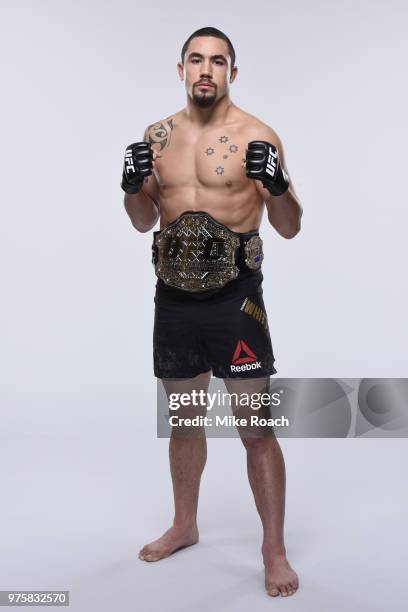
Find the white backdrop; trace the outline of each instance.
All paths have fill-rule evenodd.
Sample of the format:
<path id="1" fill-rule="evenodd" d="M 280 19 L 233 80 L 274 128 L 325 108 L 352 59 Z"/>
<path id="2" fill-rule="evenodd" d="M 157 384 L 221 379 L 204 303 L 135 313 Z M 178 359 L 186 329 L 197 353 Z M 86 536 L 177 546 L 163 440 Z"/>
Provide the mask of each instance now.
<path id="1" fill-rule="evenodd" d="M 281 377 L 406 377 L 406 345 L 407 339 L 406 230 L 408 218 L 404 182 L 407 135 L 406 28 L 408 9 L 404 1 L 258 1 L 156 2 L 102 1 L 17 1 L 1 2 L 2 100 L 2 217 L 1 221 L 2 335 L 1 349 L 2 431 L 13 450 L 18 436 L 93 435 L 118 435 L 118 454 L 125 425 L 134 437 L 134 461 L 139 463 L 144 443 L 148 453 L 161 453 L 163 481 L 168 488 L 165 441 L 155 440 L 155 383 L 152 366 L 153 299 L 155 279 L 151 262 L 151 235 L 135 232 L 124 210 L 119 186 L 125 145 L 141 138 L 146 126 L 184 107 L 185 91 L 175 71 L 182 44 L 194 29 L 212 25 L 228 33 L 236 49 L 239 74 L 230 91 L 233 102 L 275 128 L 284 143 L 288 167 L 304 210 L 302 231 L 294 240 L 283 240 L 264 219 L 261 230 L 266 248 L 264 293 L 278 372 Z M 31 437 L 31 446 L 6 463 L 5 482 L 18 482 L 19 465 L 33 464 L 43 444 Z M 285 442 L 300 462 L 306 449 L 318 457 L 322 441 Z M 81 466 L 89 466 L 85 449 L 87 441 L 74 447 Z M 48 466 L 58 465 L 58 444 L 50 446 Z M 394 453 L 405 453 L 405 441 L 393 441 Z M 220 444 L 212 444 L 214 456 L 227 460 Z M 238 489 L 247 486 L 243 470 L 236 479 Z M 146 466 L 146 482 L 159 476 Z M 370 447 L 374 459 L 377 446 L 386 442 L 372 441 Z M 34 501 L 16 496 L 18 507 Z M 30 478 L 46 473 L 45 463 Z M 345 448 L 338 445 L 340 462 Z"/>

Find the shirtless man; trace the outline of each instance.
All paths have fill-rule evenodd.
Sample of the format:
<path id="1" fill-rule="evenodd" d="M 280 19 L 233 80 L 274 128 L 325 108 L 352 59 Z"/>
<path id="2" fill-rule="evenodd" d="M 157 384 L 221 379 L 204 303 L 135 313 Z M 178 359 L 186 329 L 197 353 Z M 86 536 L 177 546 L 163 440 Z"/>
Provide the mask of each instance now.
<path id="1" fill-rule="evenodd" d="M 139 232 L 148 232 L 160 220 L 160 231 L 154 232 L 154 248 L 157 277 L 155 304 L 154 354 L 154 374 L 162 380 L 167 393 L 194 388 L 207 390 L 211 374 L 223 378 L 229 393 L 243 388 L 266 389 L 270 375 L 276 372 L 262 296 L 261 248 L 258 233 L 265 205 L 270 223 L 283 238 L 292 238 L 299 232 L 302 210 L 286 169 L 282 143 L 273 129 L 235 105 L 230 99 L 229 87 L 237 75 L 234 50 L 227 36 L 215 28 L 203 28 L 190 36 L 183 47 L 181 61 L 177 66 L 180 80 L 185 82 L 187 107 L 147 127 L 142 141 L 129 146 L 126 151 L 122 183 L 125 194 L 124 205 L 133 225 Z M 263 556 L 266 592 L 272 596 L 294 594 L 299 587 L 298 577 L 287 560 L 284 541 L 285 467 L 280 447 L 274 435 L 240 436 L 247 453 L 248 476 L 263 527 Z M 170 441 L 170 463 L 174 494 L 175 512 L 173 524 L 159 539 L 144 546 L 138 555 L 141 560 L 154 561 L 167 557 L 178 549 L 198 543 L 197 513 L 200 479 L 206 460 L 206 436 L 178 437 L 172 434 Z M 199 277 L 183 268 L 194 246 L 189 245 L 179 263 L 181 268 L 165 268 L 175 243 L 179 244 L 185 230 L 198 232 L 203 225 L 213 237 L 207 259 L 217 259 L 218 268 Z M 257 318 L 244 313 L 243 304 L 247 297 L 256 306 Z M 165 247 L 155 240 L 169 230 L 173 233 L 164 241 Z M 236 362 L 244 366 L 231 366 L 233 349 Z"/>

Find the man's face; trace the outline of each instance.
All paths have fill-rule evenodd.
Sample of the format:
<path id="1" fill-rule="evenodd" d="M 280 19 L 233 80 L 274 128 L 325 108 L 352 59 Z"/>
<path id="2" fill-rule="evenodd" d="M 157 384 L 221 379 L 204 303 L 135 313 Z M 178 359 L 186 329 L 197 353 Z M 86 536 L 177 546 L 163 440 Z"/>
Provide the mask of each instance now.
<path id="1" fill-rule="evenodd" d="M 190 43 L 185 53 L 184 64 L 178 63 L 179 78 L 184 79 L 187 93 L 197 106 L 204 108 L 209 108 L 218 100 L 228 93 L 230 83 L 235 79 L 236 67 L 231 70 L 231 62 L 227 44 L 224 40 L 208 36 L 194 38 Z"/>

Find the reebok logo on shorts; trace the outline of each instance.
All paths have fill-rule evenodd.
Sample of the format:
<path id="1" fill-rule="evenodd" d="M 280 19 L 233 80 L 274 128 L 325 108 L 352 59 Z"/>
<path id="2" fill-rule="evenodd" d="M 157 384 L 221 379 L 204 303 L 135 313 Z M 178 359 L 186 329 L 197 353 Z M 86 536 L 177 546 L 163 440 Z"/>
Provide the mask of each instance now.
<path id="1" fill-rule="evenodd" d="M 261 362 L 257 361 L 257 357 L 244 341 L 240 339 L 237 343 L 232 359 L 232 363 L 230 367 L 231 372 L 237 372 L 261 368 Z"/>

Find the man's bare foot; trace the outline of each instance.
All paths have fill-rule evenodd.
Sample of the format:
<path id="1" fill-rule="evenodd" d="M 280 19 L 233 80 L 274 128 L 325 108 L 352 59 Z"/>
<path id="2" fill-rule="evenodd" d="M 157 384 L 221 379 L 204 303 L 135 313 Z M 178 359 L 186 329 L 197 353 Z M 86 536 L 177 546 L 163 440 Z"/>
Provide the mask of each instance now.
<path id="1" fill-rule="evenodd" d="M 285 597 L 295 593 L 299 586 L 298 576 L 291 567 L 284 554 L 280 555 L 264 555 L 265 575 L 265 587 L 268 594 L 273 597 L 280 595 Z"/>
<path id="2" fill-rule="evenodd" d="M 158 539 L 144 546 L 139 553 L 139 559 L 146 561 L 157 561 L 170 555 L 179 549 L 187 547 L 197 543 L 199 538 L 198 530 L 196 526 L 188 529 L 176 527 L 173 526 L 168 530 Z"/>

